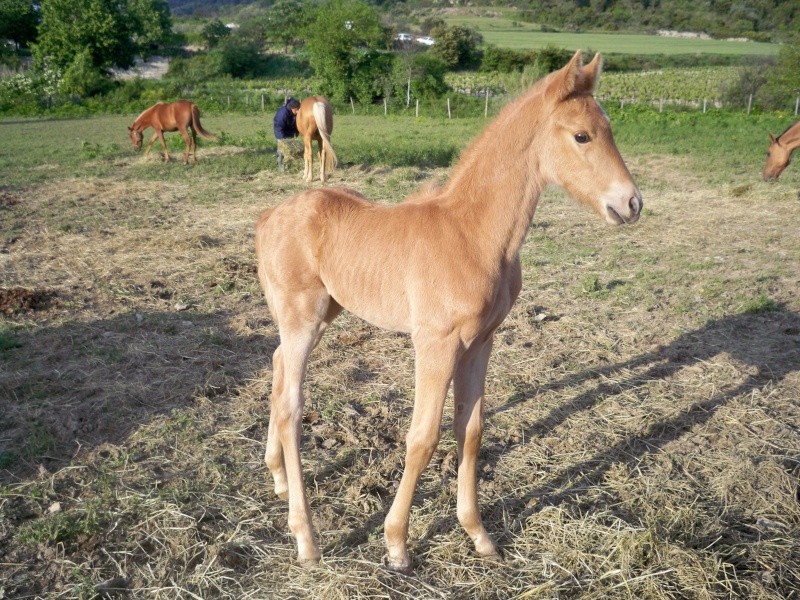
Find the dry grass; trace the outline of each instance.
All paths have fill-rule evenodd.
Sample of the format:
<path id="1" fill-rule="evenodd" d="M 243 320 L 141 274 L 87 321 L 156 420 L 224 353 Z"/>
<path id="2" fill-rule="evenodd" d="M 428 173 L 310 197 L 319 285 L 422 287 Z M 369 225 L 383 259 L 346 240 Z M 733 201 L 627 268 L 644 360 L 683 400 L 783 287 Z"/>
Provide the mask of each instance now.
<path id="1" fill-rule="evenodd" d="M 0 598 L 93 598 L 123 587 L 132 598 L 797 598 L 800 593 L 800 279 L 800 250 L 797 243 L 800 204 L 791 183 L 714 187 L 685 161 L 648 155 L 630 163 L 646 197 L 646 212 L 635 228 L 611 229 L 554 190 L 544 197 L 522 255 L 526 282 L 519 302 L 499 332 L 488 380 L 489 403 L 479 483 L 484 517 L 506 555 L 502 565 L 476 559 L 455 517 L 455 445 L 446 422 L 441 445 L 419 486 L 410 529 L 416 574 L 407 578 L 382 569 L 382 522 L 403 468 L 403 438 L 411 410 L 413 357 L 408 339 L 343 315 L 316 350 L 309 374 L 304 456 L 310 500 L 324 555 L 322 565 L 309 571 L 294 565 L 285 503 L 275 498 L 262 458 L 269 412 L 270 357 L 278 339 L 253 275 L 252 226 L 259 211 L 302 188 L 299 175 L 264 171 L 246 179 L 194 176 L 191 181 L 138 181 L 129 174 L 143 159 L 122 160 L 115 176 L 50 181 L 3 195 L 0 222 L 23 232 L 1 248 L 2 288 L 54 294 L 47 304 L 18 304 L 0 323 L 0 458 L 4 483 L 0 500 Z M 333 182 L 357 187 L 382 200 L 405 195 L 422 181 L 447 175 L 444 171 L 347 169 L 336 172 Z M 201 161 L 224 160 L 222 149 L 201 150 Z M 196 185 L 210 201 L 194 201 Z"/>

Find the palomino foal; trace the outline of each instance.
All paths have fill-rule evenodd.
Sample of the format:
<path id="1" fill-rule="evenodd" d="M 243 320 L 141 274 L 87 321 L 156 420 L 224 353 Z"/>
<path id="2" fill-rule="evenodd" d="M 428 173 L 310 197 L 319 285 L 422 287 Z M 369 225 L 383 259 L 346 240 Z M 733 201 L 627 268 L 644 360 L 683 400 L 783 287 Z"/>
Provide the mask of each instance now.
<path id="1" fill-rule="evenodd" d="M 770 145 L 767 152 L 767 158 L 762 171 L 762 177 L 766 180 L 777 180 L 785 168 L 789 165 L 793 151 L 800 146 L 800 120 L 792 125 L 777 138 L 770 133 Z"/>
<path id="2" fill-rule="evenodd" d="M 642 198 L 614 143 L 607 116 L 592 95 L 602 67 L 599 55 L 584 67 L 578 51 L 565 67 L 545 78 L 504 109 L 469 146 L 443 186 L 396 205 L 374 205 L 352 190 L 337 188 L 308 190 L 261 214 L 256 226 L 256 248 L 259 277 L 280 335 L 280 344 L 274 353 L 271 410 L 265 459 L 273 476 L 276 494 L 289 500 L 288 525 L 296 540 L 300 563 L 316 563 L 321 555 L 312 527 L 299 453 L 304 400 L 302 385 L 309 355 L 326 328 L 343 308 L 382 328 L 409 333 L 416 353 L 414 412 L 407 436 L 406 462 L 398 491 L 384 522 L 388 567 L 407 572 L 412 566 L 406 543 L 413 492 L 438 443 L 445 399 L 452 380 L 455 412 L 453 426 L 458 448 L 457 516 L 481 556 L 499 558 L 498 549 L 482 523 L 477 498 L 477 458 L 482 436 L 485 380 L 494 332 L 511 308 L 521 288 L 520 250 L 543 188 L 549 184 L 561 185 L 574 197 L 592 207 L 610 224 L 634 223 L 642 210 Z"/>
<path id="3" fill-rule="evenodd" d="M 331 136 L 333 128 L 333 114 L 332 107 L 326 98 L 322 96 L 311 96 L 302 100 L 296 119 L 297 128 L 304 141 L 304 180 L 310 183 L 313 179 L 313 153 L 312 142 L 316 141 L 318 146 L 320 165 L 320 181 L 325 182 L 329 173 L 336 167 L 337 157 L 331 144 Z"/>

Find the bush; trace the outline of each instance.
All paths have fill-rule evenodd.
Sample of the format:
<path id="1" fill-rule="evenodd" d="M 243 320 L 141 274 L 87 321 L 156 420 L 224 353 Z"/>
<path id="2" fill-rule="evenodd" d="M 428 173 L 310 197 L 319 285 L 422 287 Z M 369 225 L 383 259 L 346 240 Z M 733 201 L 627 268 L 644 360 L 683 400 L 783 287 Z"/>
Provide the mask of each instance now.
<path id="1" fill-rule="evenodd" d="M 89 97 L 104 93 L 110 90 L 113 84 L 107 75 L 94 65 L 92 56 L 89 49 L 84 49 L 76 55 L 65 70 L 59 86 L 59 91 L 65 94 L 83 97 Z"/>
<path id="2" fill-rule="evenodd" d="M 479 70 L 483 72 L 498 72 L 503 73 L 520 72 L 524 69 L 526 65 L 534 63 L 536 59 L 536 51 L 518 51 L 507 49 L 499 48 L 493 45 L 487 45 L 484 49 Z"/>
<path id="3" fill-rule="evenodd" d="M 427 99 L 440 97 L 447 92 L 448 87 L 444 79 L 446 68 L 445 64 L 435 57 L 428 54 L 417 54 L 412 56 L 407 60 L 395 59 L 392 79 L 394 96 L 405 100 L 410 79 L 411 94 L 414 98 Z"/>

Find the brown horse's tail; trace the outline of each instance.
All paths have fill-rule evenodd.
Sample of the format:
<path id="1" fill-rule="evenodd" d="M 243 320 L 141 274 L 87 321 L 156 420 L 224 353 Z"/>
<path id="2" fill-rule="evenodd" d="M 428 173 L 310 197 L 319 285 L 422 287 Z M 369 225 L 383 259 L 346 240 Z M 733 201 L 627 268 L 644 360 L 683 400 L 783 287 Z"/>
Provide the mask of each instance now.
<path id="1" fill-rule="evenodd" d="M 203 128 L 200 122 L 200 114 L 198 106 L 192 103 L 191 113 L 192 119 L 192 128 L 200 135 L 206 139 L 217 140 L 216 136 L 210 133 Z"/>
<path id="2" fill-rule="evenodd" d="M 333 125 L 332 109 L 329 103 L 321 101 L 316 101 L 313 106 L 313 113 L 316 124 L 322 138 L 325 166 L 325 171 L 328 172 L 332 171 L 338 163 L 338 159 L 332 147 L 330 141 Z"/>

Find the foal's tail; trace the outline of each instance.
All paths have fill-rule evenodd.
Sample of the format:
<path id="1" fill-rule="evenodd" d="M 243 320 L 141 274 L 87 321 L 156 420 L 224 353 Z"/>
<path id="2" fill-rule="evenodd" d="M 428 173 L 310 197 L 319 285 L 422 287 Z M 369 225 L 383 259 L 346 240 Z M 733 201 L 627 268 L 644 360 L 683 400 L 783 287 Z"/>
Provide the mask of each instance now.
<path id="1" fill-rule="evenodd" d="M 200 114 L 198 106 L 192 103 L 191 114 L 192 120 L 191 124 L 193 129 L 200 135 L 206 139 L 217 140 L 216 136 L 203 129 L 203 128 L 200 122 Z"/>
<path id="2" fill-rule="evenodd" d="M 332 171 L 338 163 L 338 159 L 331 145 L 330 140 L 333 123 L 332 111 L 331 106 L 327 102 L 317 101 L 314 104 L 312 109 L 317 128 L 321 135 L 323 146 L 323 152 L 326 172 Z"/>

